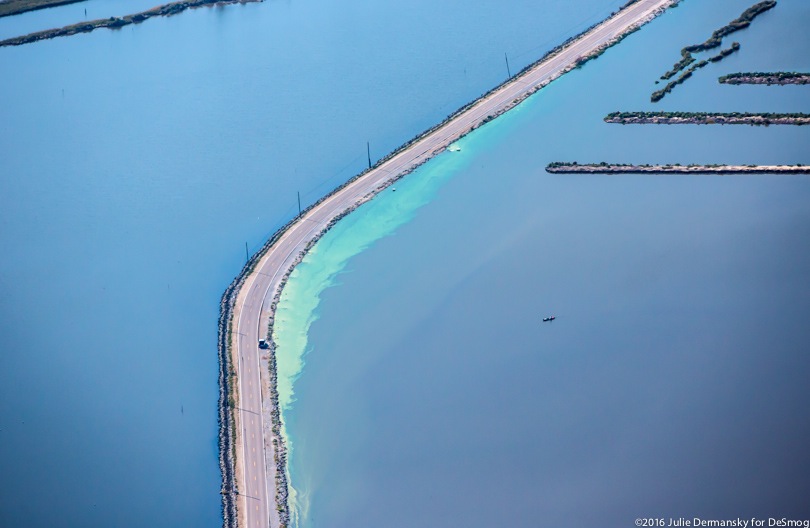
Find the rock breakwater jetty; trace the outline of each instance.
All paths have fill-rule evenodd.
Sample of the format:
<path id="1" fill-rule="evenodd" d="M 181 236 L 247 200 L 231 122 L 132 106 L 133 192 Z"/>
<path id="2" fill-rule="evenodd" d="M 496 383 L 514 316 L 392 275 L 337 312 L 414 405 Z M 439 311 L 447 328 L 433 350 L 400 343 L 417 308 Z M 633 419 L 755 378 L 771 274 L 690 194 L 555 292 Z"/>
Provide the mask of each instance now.
<path id="1" fill-rule="evenodd" d="M 717 80 L 722 84 L 729 84 L 733 85 L 750 84 L 781 85 L 800 84 L 810 84 L 810 73 L 790 72 L 740 72 L 722 76 Z"/>
<path id="2" fill-rule="evenodd" d="M 741 112 L 721 113 L 699 112 L 614 112 L 607 115 L 603 120 L 608 123 L 623 124 L 691 124 L 748 125 L 757 126 L 780 125 L 794 125 L 801 126 L 810 124 L 810 114 L 800 113 L 745 113 Z"/>
<path id="3" fill-rule="evenodd" d="M 798 165 L 683 165 L 678 164 L 664 165 L 609 164 L 604 162 L 596 164 L 579 164 L 575 162 L 553 162 L 546 167 L 546 172 L 558 174 L 706 174 L 710 175 L 739 174 L 810 174 L 810 166 Z"/>

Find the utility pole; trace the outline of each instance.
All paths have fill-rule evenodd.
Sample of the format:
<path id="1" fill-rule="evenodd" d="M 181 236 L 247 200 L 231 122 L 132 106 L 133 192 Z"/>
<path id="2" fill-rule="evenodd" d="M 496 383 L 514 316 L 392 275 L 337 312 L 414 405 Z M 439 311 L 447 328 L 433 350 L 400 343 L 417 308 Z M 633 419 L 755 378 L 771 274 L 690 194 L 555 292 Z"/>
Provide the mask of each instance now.
<path id="1" fill-rule="evenodd" d="M 367 142 L 367 150 L 368 166 L 369 170 L 371 168 L 370 149 L 370 144 L 371 143 Z"/>
<path id="2" fill-rule="evenodd" d="M 507 53 L 504 53 L 506 64 L 507 71 L 508 75 L 508 79 L 512 77 L 509 65 Z"/>
<path id="3" fill-rule="evenodd" d="M 301 206 L 300 195 L 300 191 L 298 191 L 297 194 L 298 199 L 298 203 L 299 217 L 301 214 Z"/>
<path id="4" fill-rule="evenodd" d="M 249 261 L 248 244 L 249 243 L 245 242 L 246 260 L 247 263 Z"/>

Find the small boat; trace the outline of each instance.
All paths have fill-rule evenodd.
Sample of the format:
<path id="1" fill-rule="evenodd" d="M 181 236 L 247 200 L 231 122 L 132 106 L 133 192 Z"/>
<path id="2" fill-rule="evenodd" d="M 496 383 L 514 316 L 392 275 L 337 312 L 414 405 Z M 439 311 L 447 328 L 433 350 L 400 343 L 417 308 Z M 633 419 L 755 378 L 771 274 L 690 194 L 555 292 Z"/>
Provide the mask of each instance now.
<path id="1" fill-rule="evenodd" d="M 553 321 L 556 319 L 556 316 L 547 316 L 549 317 L 545 317 L 541 320 L 544 322 L 548 322 Z"/>

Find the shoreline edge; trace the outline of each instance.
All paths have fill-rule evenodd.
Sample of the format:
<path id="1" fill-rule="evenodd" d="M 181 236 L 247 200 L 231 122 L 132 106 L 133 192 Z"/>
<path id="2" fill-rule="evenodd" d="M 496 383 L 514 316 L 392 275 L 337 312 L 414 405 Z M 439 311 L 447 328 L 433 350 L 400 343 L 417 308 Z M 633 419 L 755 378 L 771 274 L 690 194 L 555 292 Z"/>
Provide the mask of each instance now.
<path id="1" fill-rule="evenodd" d="M 218 335 L 218 355 L 220 363 L 219 432 L 220 466 L 223 480 L 222 487 L 223 527 L 238 528 L 240 514 L 236 498 L 239 489 L 236 472 L 237 465 L 238 413 L 234 412 L 239 396 L 232 356 L 234 352 L 233 333 L 235 305 L 243 286 L 270 251 L 293 227 L 304 221 L 313 210 L 340 192 L 356 183 L 396 156 L 408 150 L 411 146 L 447 125 L 482 101 L 506 87 L 519 84 L 520 80 L 602 26 L 622 16 L 635 5 L 645 3 L 644 0 L 631 0 L 616 12 L 560 44 L 510 78 L 454 112 L 438 124 L 419 134 L 376 162 L 373 166 L 356 175 L 321 198 L 277 230 L 249 260 L 241 271 L 225 291 L 221 299 Z M 272 425 L 271 449 L 273 453 L 275 510 L 278 515 L 278 527 L 289 527 L 288 481 L 285 440 L 281 434 L 281 419 L 278 401 L 276 362 L 275 353 L 277 346 L 272 336 L 275 314 L 283 289 L 293 270 L 320 238 L 339 221 L 391 185 L 443 151 L 453 142 L 508 111 L 559 77 L 595 58 L 672 7 L 679 4 L 680 0 L 659 0 L 652 3 L 652 8 L 608 39 L 564 66 L 539 84 L 527 87 L 516 97 L 503 106 L 481 118 L 457 136 L 447 139 L 425 157 L 396 173 L 391 174 L 375 188 L 333 216 L 319 231 L 310 235 L 289 266 L 283 270 L 283 275 L 273 293 L 267 328 L 267 338 L 270 348 L 267 387 L 270 394 Z"/>

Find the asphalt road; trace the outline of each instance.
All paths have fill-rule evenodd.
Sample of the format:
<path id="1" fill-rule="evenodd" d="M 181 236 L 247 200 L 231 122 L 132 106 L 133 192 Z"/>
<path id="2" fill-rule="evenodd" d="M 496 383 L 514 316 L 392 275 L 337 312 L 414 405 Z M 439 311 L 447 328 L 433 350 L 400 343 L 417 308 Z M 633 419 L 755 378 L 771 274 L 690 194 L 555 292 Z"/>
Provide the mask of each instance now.
<path id="1" fill-rule="evenodd" d="M 237 484 L 240 494 L 238 505 L 241 525 L 252 528 L 279 525 L 274 498 L 275 467 L 269 417 L 269 373 L 260 367 L 263 350 L 258 349 L 258 340 L 265 337 L 270 314 L 270 306 L 283 278 L 307 243 L 319 235 L 332 219 L 378 192 L 393 178 L 419 165 L 483 122 L 486 118 L 514 105 L 514 101 L 553 79 L 572 66 L 579 57 L 585 56 L 648 17 L 657 9 L 671 4 L 673 0 L 640 0 L 616 16 L 602 23 L 547 60 L 500 88 L 436 130 L 342 189 L 335 192 L 296 221 L 266 253 L 243 285 L 235 303 L 234 316 L 237 320 L 235 339 L 238 358 L 239 421 L 242 434 L 237 446 Z"/>

